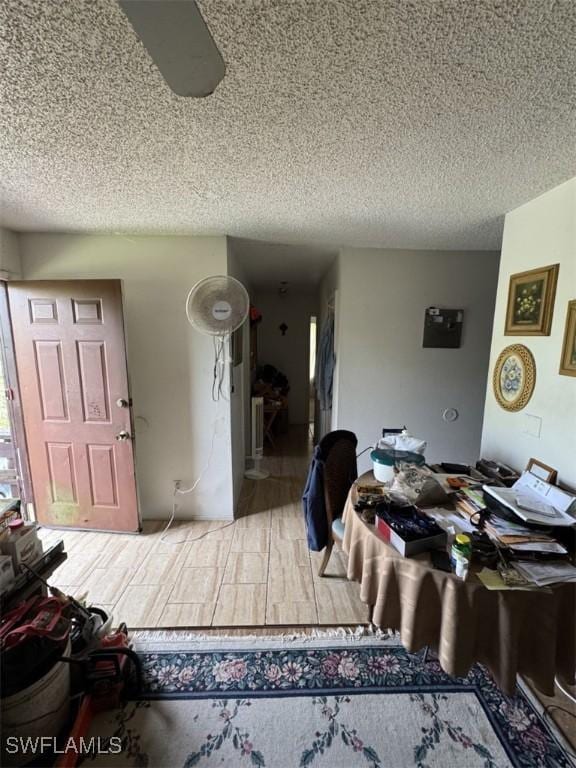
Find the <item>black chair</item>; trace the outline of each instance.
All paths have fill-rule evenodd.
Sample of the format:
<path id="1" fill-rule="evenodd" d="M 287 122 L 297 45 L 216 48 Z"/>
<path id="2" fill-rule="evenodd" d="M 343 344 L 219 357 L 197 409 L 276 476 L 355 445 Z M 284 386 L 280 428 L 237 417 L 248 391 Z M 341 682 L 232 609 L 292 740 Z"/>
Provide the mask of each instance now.
<path id="1" fill-rule="evenodd" d="M 323 484 L 328 533 L 328 541 L 318 575 L 323 576 L 331 555 L 335 540 L 342 541 L 344 534 L 344 525 L 341 519 L 350 488 L 357 478 L 357 464 L 356 459 L 357 439 L 355 434 L 346 430 L 336 430 L 325 435 L 321 440 L 319 445 L 324 461 Z"/>

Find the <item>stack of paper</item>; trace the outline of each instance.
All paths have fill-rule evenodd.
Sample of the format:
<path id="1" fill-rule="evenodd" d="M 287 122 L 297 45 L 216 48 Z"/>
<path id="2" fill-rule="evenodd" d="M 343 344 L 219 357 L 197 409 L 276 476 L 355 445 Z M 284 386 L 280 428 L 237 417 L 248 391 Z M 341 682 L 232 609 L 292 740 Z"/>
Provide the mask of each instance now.
<path id="1" fill-rule="evenodd" d="M 564 561 L 556 562 L 523 562 L 515 562 L 513 566 L 526 580 L 540 586 L 546 586 L 552 584 L 563 582 L 571 582 L 576 581 L 576 568 L 569 563 Z"/>
<path id="2" fill-rule="evenodd" d="M 568 552 L 566 548 L 545 531 L 532 529 L 520 524 L 507 521 L 492 514 L 485 527 L 487 533 L 497 545 L 505 547 L 514 555 L 515 559 L 527 559 L 531 560 L 537 557 L 546 558 L 567 556 Z"/>
<path id="3" fill-rule="evenodd" d="M 521 524 L 509 521 L 492 514 L 490 518 L 486 523 L 486 531 L 496 542 L 506 546 L 539 542 L 544 543 L 553 543 L 556 541 L 547 532 L 533 529 Z"/>
<path id="4" fill-rule="evenodd" d="M 455 505 L 458 511 L 464 518 L 469 520 L 472 516 L 476 515 L 486 508 L 481 490 L 474 490 L 470 488 L 464 488 L 455 494 Z"/>
<path id="5" fill-rule="evenodd" d="M 549 555 L 564 555 L 569 554 L 567 550 L 561 543 L 554 541 L 538 541 L 536 542 L 525 542 L 509 545 L 509 549 L 518 555 L 534 553 L 541 553 Z"/>

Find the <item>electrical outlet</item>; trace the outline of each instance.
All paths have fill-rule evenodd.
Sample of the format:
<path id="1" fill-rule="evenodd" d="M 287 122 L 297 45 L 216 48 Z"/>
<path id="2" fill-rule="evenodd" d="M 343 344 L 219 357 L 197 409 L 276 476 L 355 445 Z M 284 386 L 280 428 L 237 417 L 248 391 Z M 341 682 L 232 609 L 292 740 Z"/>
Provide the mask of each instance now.
<path id="1" fill-rule="evenodd" d="M 174 490 L 180 490 L 181 486 L 181 480 L 174 480 L 173 483 Z"/>

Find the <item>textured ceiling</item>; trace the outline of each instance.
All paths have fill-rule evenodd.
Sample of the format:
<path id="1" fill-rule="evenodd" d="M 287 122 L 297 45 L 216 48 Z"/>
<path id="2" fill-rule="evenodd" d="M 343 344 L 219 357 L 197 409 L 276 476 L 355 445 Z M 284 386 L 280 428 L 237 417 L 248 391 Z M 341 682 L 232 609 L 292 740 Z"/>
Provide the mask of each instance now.
<path id="1" fill-rule="evenodd" d="M 572 0 L 199 0 L 199 5 L 226 62 L 227 74 L 214 95 L 201 101 L 172 95 L 114 0 L 4 0 L 0 5 L 0 182 L 2 189 L 0 224 L 20 230 L 104 231 L 217 234 L 289 242 L 436 248 L 499 248 L 503 214 L 576 174 L 576 3 Z"/>

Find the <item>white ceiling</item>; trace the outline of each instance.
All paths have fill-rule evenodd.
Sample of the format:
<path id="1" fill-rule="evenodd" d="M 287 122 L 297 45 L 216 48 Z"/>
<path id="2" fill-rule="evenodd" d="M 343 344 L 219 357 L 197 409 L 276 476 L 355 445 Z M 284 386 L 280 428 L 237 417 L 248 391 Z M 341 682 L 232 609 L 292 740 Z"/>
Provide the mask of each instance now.
<path id="1" fill-rule="evenodd" d="M 576 3 L 569 0 L 201 0 L 199 5 L 225 60 L 228 72 L 214 95 L 201 101 L 172 95 L 114 0 L 3 0 L 0 12 L 0 172 L 1 196 L 0 223 L 18 230 L 44 230 L 216 234 L 288 242 L 434 248 L 499 248 L 503 214 L 576 174 Z"/>

